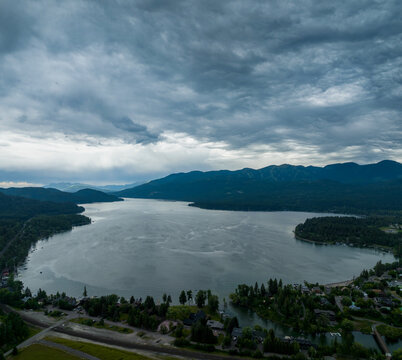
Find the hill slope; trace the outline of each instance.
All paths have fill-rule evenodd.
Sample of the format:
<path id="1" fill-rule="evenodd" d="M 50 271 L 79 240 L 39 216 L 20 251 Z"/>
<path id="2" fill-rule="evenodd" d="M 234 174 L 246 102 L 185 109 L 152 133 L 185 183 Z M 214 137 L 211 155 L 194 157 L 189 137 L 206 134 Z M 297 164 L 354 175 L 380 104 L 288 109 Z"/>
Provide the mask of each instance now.
<path id="1" fill-rule="evenodd" d="M 12 196 L 17 196 L 36 200 L 56 202 L 57 203 L 75 203 L 77 204 L 99 202 L 108 202 L 121 201 L 123 200 L 114 195 L 104 193 L 100 191 L 91 189 L 84 189 L 73 193 L 65 192 L 56 189 L 36 187 L 25 187 L 23 188 L 0 188 L 1 193 Z"/>
<path id="2" fill-rule="evenodd" d="M 5 219 L 27 219 L 39 215 L 49 215 L 72 214 L 82 213 L 85 209 L 72 203 L 58 203 L 34 200 L 21 197 L 8 196 L 0 193 L 0 218 Z"/>
<path id="3" fill-rule="evenodd" d="M 402 210 L 402 164 L 391 161 L 383 161 L 377 164 L 361 165 L 351 163 L 330 165 L 323 167 L 280 165 L 282 166 L 269 166 L 260 170 L 246 169 L 235 171 L 217 171 L 203 172 L 197 171 L 186 173 L 173 174 L 161 179 L 155 180 L 137 187 L 114 193 L 119 196 L 189 201 L 200 207 L 206 208 L 240 210 L 286 210 L 309 211 L 360 212 L 384 210 Z"/>

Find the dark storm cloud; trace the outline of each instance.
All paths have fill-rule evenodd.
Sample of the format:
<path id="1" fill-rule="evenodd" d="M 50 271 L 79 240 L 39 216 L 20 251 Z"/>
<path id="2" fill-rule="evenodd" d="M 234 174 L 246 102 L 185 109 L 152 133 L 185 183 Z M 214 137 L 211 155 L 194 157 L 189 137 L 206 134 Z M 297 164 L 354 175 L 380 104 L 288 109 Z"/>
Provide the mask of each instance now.
<path id="1" fill-rule="evenodd" d="M 52 1 L 16 2 L 11 0 L 0 3 L 0 100 L 2 129 L 13 129 L 19 122 L 27 132 L 62 132 L 66 134 L 116 138 L 129 142 L 146 144 L 159 141 L 163 132 L 186 133 L 201 141 L 226 142 L 231 149 L 243 149 L 266 144 L 280 152 L 300 151 L 300 147 L 323 154 L 343 153 L 344 157 L 359 161 L 370 161 L 395 156 L 394 152 L 402 140 L 401 102 L 402 84 L 402 3 L 398 1 L 208 1 L 70 1 L 61 3 Z"/>

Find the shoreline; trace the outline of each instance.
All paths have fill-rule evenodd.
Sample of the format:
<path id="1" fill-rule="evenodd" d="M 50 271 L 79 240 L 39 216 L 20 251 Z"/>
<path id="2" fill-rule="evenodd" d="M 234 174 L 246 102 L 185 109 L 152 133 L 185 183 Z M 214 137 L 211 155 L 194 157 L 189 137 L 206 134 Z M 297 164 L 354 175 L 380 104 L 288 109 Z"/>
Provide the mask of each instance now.
<path id="1" fill-rule="evenodd" d="M 395 258 L 396 260 L 396 257 L 394 253 L 392 248 L 381 247 L 374 245 L 361 246 L 355 245 L 352 242 L 353 246 L 345 242 L 337 242 L 340 244 L 345 245 L 349 247 L 364 249 L 372 249 L 383 252 L 392 254 Z M 293 229 L 294 238 L 297 240 L 306 242 L 319 245 L 332 246 L 336 246 L 337 243 L 331 242 L 325 242 L 303 238 L 297 235 L 296 234 L 294 230 Z"/>

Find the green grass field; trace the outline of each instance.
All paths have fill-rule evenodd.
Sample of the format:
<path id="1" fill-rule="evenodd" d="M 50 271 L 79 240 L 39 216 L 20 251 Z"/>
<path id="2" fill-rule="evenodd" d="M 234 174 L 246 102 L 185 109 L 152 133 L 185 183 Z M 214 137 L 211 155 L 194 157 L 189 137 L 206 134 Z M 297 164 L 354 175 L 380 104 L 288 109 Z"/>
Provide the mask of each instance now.
<path id="1" fill-rule="evenodd" d="M 42 329 L 35 327 L 31 326 L 27 327 L 29 328 L 29 336 L 28 336 L 29 338 L 33 336 L 42 331 Z"/>
<path id="2" fill-rule="evenodd" d="M 48 339 L 50 341 L 61 344 L 74 349 L 79 350 L 86 353 L 91 355 L 97 357 L 102 360 L 152 360 L 145 356 L 130 352 L 107 347 L 90 343 L 75 341 L 62 338 L 55 338 L 53 337 Z"/>
<path id="3" fill-rule="evenodd" d="M 61 360 L 79 360 L 80 358 L 74 356 L 66 353 L 60 350 L 54 349 L 43 345 L 37 344 L 33 344 L 23 350 L 17 355 L 9 358 L 15 360 L 56 360 L 54 359 Z"/>

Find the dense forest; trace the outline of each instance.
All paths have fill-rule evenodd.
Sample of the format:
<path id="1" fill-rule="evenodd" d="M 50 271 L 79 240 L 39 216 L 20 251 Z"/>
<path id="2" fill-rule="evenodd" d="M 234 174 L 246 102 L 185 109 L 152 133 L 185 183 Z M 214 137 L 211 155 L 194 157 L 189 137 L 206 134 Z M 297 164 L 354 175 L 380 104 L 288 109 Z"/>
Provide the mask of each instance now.
<path id="1" fill-rule="evenodd" d="M 295 232 L 296 237 L 303 239 L 324 243 L 341 243 L 352 244 L 356 246 L 379 246 L 392 248 L 396 256 L 401 257 L 402 232 L 398 229 L 400 223 L 402 226 L 402 216 L 370 216 L 368 217 L 321 217 L 308 219 L 302 224 L 297 225 Z"/>
<path id="2" fill-rule="evenodd" d="M 90 223 L 90 219 L 77 213 L 83 212 L 84 208 L 71 203 L 56 203 L 45 201 L 41 201 L 19 197 L 9 196 L 0 193 L 0 268 L 10 267 L 23 261 L 28 253 L 31 246 L 37 241 L 42 238 L 48 237 L 59 232 L 71 230 L 73 226 L 77 226 Z"/>
<path id="3" fill-rule="evenodd" d="M 90 223 L 90 219 L 86 216 L 75 214 L 69 214 L 67 215 L 54 215 L 52 216 L 42 215 L 32 218 L 24 223 L 17 221 L 9 221 L 5 223 L 0 220 L 0 243 L 2 246 L 0 253 L 0 267 L 2 267 L 16 265 L 24 260 L 28 253 L 31 246 L 39 240 L 50 236 L 60 232 L 71 230 L 73 226 L 85 225 Z"/>
<path id="4" fill-rule="evenodd" d="M 39 201 L 22 197 L 8 196 L 0 193 L 0 219 L 14 219 L 25 220 L 39 214 L 46 215 L 73 214 L 79 213 L 84 211 L 84 208 L 72 203 L 63 203 L 63 204 L 46 201 Z"/>
<path id="5" fill-rule="evenodd" d="M 225 191 L 211 198 L 207 196 L 203 199 L 194 200 L 193 206 L 209 209 L 257 211 L 302 211 L 344 213 L 353 214 L 400 213 L 402 209 L 402 181 L 385 182 L 370 184 L 343 184 L 329 181 L 307 182 L 275 183 L 268 183 L 256 181 L 247 183 L 237 188 L 225 189 Z"/>

